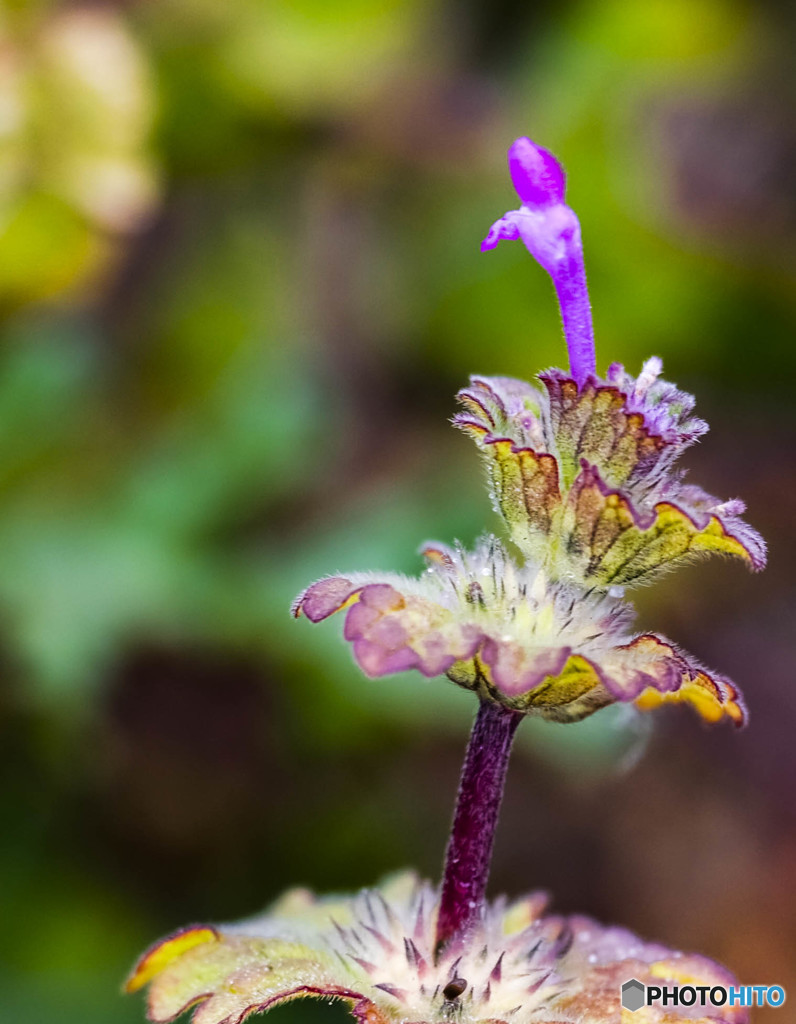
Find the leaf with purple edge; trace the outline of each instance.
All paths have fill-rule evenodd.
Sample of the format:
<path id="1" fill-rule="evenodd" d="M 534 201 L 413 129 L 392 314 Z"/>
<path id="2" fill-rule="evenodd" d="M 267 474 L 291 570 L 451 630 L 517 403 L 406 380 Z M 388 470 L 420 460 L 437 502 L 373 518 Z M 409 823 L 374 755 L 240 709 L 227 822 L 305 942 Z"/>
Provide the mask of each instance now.
<path id="1" fill-rule="evenodd" d="M 619 487 L 632 478 L 651 474 L 666 448 L 666 442 L 649 431 L 642 412 L 628 412 L 625 397 L 617 387 L 598 384 L 592 380 L 580 387 L 569 377 L 555 373 L 541 374 L 540 379 L 548 390 L 551 425 L 562 476 L 562 486 L 567 489 L 574 481 L 583 460 L 598 465 L 604 480 L 612 487 Z"/>
<path id="2" fill-rule="evenodd" d="M 375 677 L 413 667 L 427 675 L 445 674 L 456 684 L 515 711 L 559 722 L 577 721 L 612 702 L 634 702 L 646 709 L 668 702 L 690 703 L 708 722 L 728 717 L 737 724 L 743 723 L 743 703 L 731 684 L 713 675 L 663 639 L 652 634 L 636 636 L 629 632 L 633 611 L 628 604 L 597 589 L 590 595 L 571 585 L 550 581 L 538 567 L 517 565 L 493 538 L 484 540 L 473 552 L 427 544 L 424 552 L 430 569 L 418 580 L 389 575 L 358 574 L 321 580 L 302 594 L 295 605 L 296 615 L 306 610 L 316 620 L 346 608 L 345 636 L 353 645 L 355 658 L 366 673 Z"/>
<path id="3" fill-rule="evenodd" d="M 603 666 L 606 686 L 615 698 L 625 701 L 632 700 L 639 709 L 648 711 L 669 703 L 690 705 L 706 722 L 717 723 L 727 717 L 737 728 L 746 724 L 747 714 L 745 703 L 739 689 L 728 680 L 713 673 L 663 638 L 647 632 L 635 638 L 628 644 L 616 649 L 613 656 L 608 658 Z"/>
<path id="4" fill-rule="evenodd" d="M 434 954 L 440 893 L 407 873 L 379 888 L 348 897 L 288 899 L 280 901 L 268 914 L 231 926 L 203 929 L 211 935 L 191 946 L 186 937 L 203 930 L 189 929 L 164 941 L 142 958 L 143 970 L 158 966 L 148 977 L 150 1020 L 165 1024 L 191 1008 L 194 1024 L 239 1024 L 250 1015 L 301 997 L 344 1001 L 359 1024 L 384 1024 L 404 1020 L 442 1024 L 452 1018 L 452 1002 L 464 993 L 460 1013 L 471 1024 L 510 1020 L 520 1024 L 560 1024 L 564 1021 L 599 1024 L 618 1018 L 620 984 L 632 976 L 647 984 L 733 985 L 734 979 L 720 966 L 702 957 L 676 953 L 658 944 L 647 943 L 622 928 L 605 927 L 587 918 L 545 914 L 546 897 L 539 892 L 508 904 L 504 899 L 486 905 L 468 940 L 453 950 Z M 636 1015 L 641 1024 L 684 1024 L 684 1017 L 650 1006 Z M 726 1008 L 704 1018 L 710 1024 L 746 1024 L 742 1008 Z M 333 911 L 350 923 L 345 929 L 334 928 Z M 307 936 L 302 944 L 291 940 L 296 929 Z M 456 995 L 451 995 L 451 982 L 456 981 Z"/>
<path id="5" fill-rule="evenodd" d="M 644 582 L 661 570 L 704 554 L 717 553 L 739 558 L 755 570 L 762 567 L 755 552 L 727 529 L 719 515 L 703 513 L 697 518 L 670 500 L 657 502 L 649 513 L 639 513 L 624 492 L 607 487 L 596 467 L 585 464 L 568 495 L 561 526 L 560 572 L 574 571 L 589 585 L 605 588 Z"/>
<path id="6" fill-rule="evenodd" d="M 355 1000 L 362 998 L 360 994 L 341 985 L 341 972 L 332 955 L 305 945 L 276 939 L 223 933 L 214 929 L 215 939 L 186 949 L 174 940 L 167 940 L 155 951 L 158 961 L 157 971 L 147 970 L 144 983 L 149 983 L 148 1012 L 150 1019 L 156 1022 L 169 1022 L 189 1008 L 195 1007 L 193 1018 L 195 1024 L 217 1024 L 241 1021 L 248 1013 L 267 1008 L 308 993 Z M 142 965 L 153 958 L 150 951 L 135 971 L 129 988 L 137 988 L 142 977 Z"/>
<path id="7" fill-rule="evenodd" d="M 366 675 L 377 677 L 414 668 L 429 677 L 442 675 L 457 661 L 471 658 L 481 642 L 482 633 L 473 622 L 463 621 L 448 608 L 421 592 L 416 582 L 387 574 L 379 580 L 369 575 L 364 583 L 358 583 L 353 580 L 337 577 L 320 581 L 309 588 L 294 602 L 294 616 L 304 613 L 316 622 L 344 608 L 348 609 L 344 629 L 345 639 L 352 643 L 356 660 Z"/>
<path id="8" fill-rule="evenodd" d="M 539 454 L 528 448 L 519 448 L 506 438 L 485 441 L 483 449 L 489 459 L 494 500 L 508 528 L 511 538 L 526 556 L 540 561 L 544 558 L 555 515 L 561 503 L 556 459 L 550 454 Z"/>
<path id="9" fill-rule="evenodd" d="M 543 449 L 544 439 L 539 412 L 540 393 L 528 383 L 508 378 L 483 378 L 473 377 L 468 388 L 461 390 L 457 397 L 466 411 L 453 418 L 454 425 L 473 438 L 482 454 L 487 468 L 494 505 L 506 523 L 513 541 L 527 557 L 540 561 L 544 559 L 555 516 L 561 502 L 558 465 L 555 457 Z"/>

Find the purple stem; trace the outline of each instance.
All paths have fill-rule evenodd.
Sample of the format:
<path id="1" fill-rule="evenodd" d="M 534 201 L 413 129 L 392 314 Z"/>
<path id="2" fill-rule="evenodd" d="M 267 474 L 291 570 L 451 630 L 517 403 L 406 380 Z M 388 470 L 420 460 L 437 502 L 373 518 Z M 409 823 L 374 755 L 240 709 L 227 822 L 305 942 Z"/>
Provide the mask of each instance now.
<path id="1" fill-rule="evenodd" d="M 495 832 L 514 733 L 523 716 L 487 699 L 481 702 L 472 731 L 462 772 L 451 834 L 446 854 L 436 938 L 437 952 L 454 941 L 461 942 L 481 917 L 491 861 Z"/>
<path id="2" fill-rule="evenodd" d="M 552 275 L 560 308 L 572 376 L 578 384 L 582 384 L 588 376 L 596 374 L 596 366 L 594 332 L 582 250 L 579 246 L 577 251 L 567 254 L 556 267 Z"/>

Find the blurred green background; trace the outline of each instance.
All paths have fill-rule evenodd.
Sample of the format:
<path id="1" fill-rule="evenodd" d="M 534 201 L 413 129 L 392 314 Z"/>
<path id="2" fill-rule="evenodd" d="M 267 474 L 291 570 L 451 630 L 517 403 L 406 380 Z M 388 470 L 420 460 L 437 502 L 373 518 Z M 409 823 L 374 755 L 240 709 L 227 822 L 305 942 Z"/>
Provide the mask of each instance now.
<path id="1" fill-rule="evenodd" d="M 714 431 L 686 461 L 709 491 L 748 499 L 750 519 L 772 543 L 771 567 L 759 578 L 722 563 L 684 569 L 640 596 L 641 618 L 734 678 L 747 694 L 753 723 L 747 732 L 706 731 L 685 710 L 648 719 L 605 711 L 581 726 L 524 726 L 511 774 L 496 853 L 493 892 L 550 887 L 561 910 L 586 912 L 725 961 L 744 982 L 796 985 L 796 697 L 793 681 L 796 309 L 796 28 L 793 7 L 731 0 L 606 0 L 529 4 L 513 0 L 134 0 L 89 4 L 5 0 L 0 7 L 0 958 L 1 1018 L 15 1024 L 131 1024 L 144 1018 L 140 999 L 119 997 L 119 986 L 137 952 L 159 935 L 189 921 L 226 920 L 254 912 L 291 884 L 348 890 L 408 864 L 437 877 L 473 703 L 453 686 L 406 676 L 368 682 L 356 672 L 335 623 L 314 628 L 287 615 L 293 594 L 324 572 L 371 567 L 415 572 L 422 540 L 471 540 L 493 521 L 474 450 L 446 423 L 469 372 L 526 376 L 565 359 L 551 284 L 518 244 L 481 256 L 478 245 L 490 223 L 514 204 L 504 154 L 513 137 L 528 133 L 563 158 L 584 233 L 602 368 L 618 358 L 634 372 L 649 354 L 664 356 L 668 376 L 695 393 Z M 332 1010 L 293 1007 L 282 1016 L 318 1021 Z"/>

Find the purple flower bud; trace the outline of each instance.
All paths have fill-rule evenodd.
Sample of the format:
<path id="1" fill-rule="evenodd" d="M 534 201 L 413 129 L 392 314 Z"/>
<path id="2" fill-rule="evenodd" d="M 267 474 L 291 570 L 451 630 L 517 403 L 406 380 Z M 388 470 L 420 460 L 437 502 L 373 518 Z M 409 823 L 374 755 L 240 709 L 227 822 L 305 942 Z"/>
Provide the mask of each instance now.
<path id="1" fill-rule="evenodd" d="M 533 207 L 563 202 L 565 192 L 566 178 L 563 169 L 554 156 L 546 150 L 536 145 L 526 137 L 520 137 L 513 143 L 508 152 L 509 168 L 515 190 L 523 204 Z"/>
<path id="2" fill-rule="evenodd" d="M 563 169 L 554 156 L 524 136 L 514 142 L 508 152 L 509 169 L 515 189 L 521 201 L 520 209 L 509 212 L 493 224 L 482 244 L 482 252 L 494 248 L 501 240 L 521 239 L 532 255 L 551 276 L 559 301 L 572 374 L 577 383 L 581 384 L 596 371 L 594 337 L 581 240 L 580 226 L 576 214 L 564 203 L 565 177 Z"/>

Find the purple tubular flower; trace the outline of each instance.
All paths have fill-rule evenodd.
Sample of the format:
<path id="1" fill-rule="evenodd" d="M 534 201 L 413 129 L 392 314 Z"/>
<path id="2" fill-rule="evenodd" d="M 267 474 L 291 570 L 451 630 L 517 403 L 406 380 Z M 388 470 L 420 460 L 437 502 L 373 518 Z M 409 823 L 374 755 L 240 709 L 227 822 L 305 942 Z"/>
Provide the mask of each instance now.
<path id="1" fill-rule="evenodd" d="M 572 374 L 578 384 L 584 383 L 596 370 L 594 335 L 586 278 L 579 221 L 573 210 L 564 203 L 565 189 L 565 172 L 554 156 L 524 136 L 514 142 L 508 152 L 509 168 L 513 184 L 521 202 L 519 210 L 510 211 L 493 224 L 482 244 L 482 251 L 495 248 L 501 240 L 521 239 L 537 262 L 550 274 L 555 287 L 560 307 Z"/>

